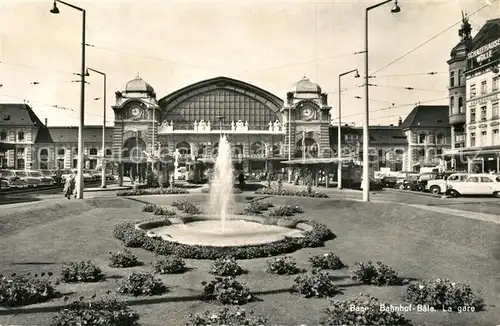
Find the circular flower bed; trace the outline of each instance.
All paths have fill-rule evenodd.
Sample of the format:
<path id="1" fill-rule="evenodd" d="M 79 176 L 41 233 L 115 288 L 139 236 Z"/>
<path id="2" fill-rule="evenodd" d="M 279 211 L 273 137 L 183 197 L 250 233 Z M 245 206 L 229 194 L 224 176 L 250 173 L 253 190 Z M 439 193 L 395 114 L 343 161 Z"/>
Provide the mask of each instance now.
<path id="1" fill-rule="evenodd" d="M 325 225 L 314 221 L 306 220 L 296 220 L 293 224 L 287 223 L 283 224 L 281 219 L 275 219 L 263 218 L 255 216 L 247 217 L 242 218 L 252 222 L 295 228 L 302 231 L 302 237 L 289 237 L 263 244 L 232 246 L 215 246 L 191 245 L 168 241 L 160 238 L 147 230 L 174 223 L 189 223 L 195 217 L 183 218 L 167 218 L 161 221 L 144 221 L 137 224 L 131 223 L 123 223 L 116 226 L 113 232 L 114 237 L 122 241 L 125 246 L 132 247 L 140 247 L 160 255 L 170 256 L 171 255 L 187 259 L 207 259 L 214 260 L 230 256 L 236 259 L 250 259 L 274 256 L 293 252 L 303 248 L 323 246 L 324 242 L 335 238 L 333 232 Z"/>

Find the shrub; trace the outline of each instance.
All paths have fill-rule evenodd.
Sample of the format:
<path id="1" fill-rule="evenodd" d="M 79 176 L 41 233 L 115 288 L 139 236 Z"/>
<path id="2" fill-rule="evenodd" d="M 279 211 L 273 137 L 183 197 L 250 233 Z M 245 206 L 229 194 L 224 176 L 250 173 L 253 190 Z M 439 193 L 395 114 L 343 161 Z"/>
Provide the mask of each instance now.
<path id="1" fill-rule="evenodd" d="M 233 188 L 233 194 L 241 194 L 242 192 L 243 191 L 239 188 Z M 202 188 L 201 191 L 203 193 L 210 193 L 210 188 Z"/>
<path id="2" fill-rule="evenodd" d="M 361 294 L 361 295 L 343 300 L 332 300 L 330 303 L 330 307 L 324 310 L 324 316 L 322 322 L 323 325 L 387 325 L 410 326 L 412 325 L 411 321 L 407 319 L 402 315 L 396 312 L 380 309 L 381 305 L 386 305 L 370 295 Z M 352 309 L 352 307 L 360 308 L 358 309 Z"/>
<path id="3" fill-rule="evenodd" d="M 328 198 L 328 195 L 326 193 L 315 191 L 308 192 L 307 190 L 301 190 L 285 189 L 281 189 L 283 190 L 279 191 L 276 189 L 271 188 L 267 187 L 264 187 L 259 189 L 254 193 L 262 195 L 281 196 L 296 196 L 301 197 L 324 198 Z"/>
<path id="4" fill-rule="evenodd" d="M 201 282 L 204 287 L 203 298 L 207 300 L 214 300 L 219 302 L 223 304 L 230 304 L 241 305 L 249 302 L 253 300 L 254 298 L 250 291 L 248 287 L 242 284 L 237 281 L 232 277 L 217 277 L 208 283 L 206 282 Z"/>
<path id="5" fill-rule="evenodd" d="M 44 302 L 56 297 L 56 292 L 52 283 L 46 276 L 51 277 L 52 273 L 45 274 L 41 272 L 40 277 L 36 273 L 34 276 L 28 275 L 16 275 L 15 273 L 10 276 L 3 277 L 5 276 L 0 275 L 0 305 L 10 307 L 27 305 Z"/>
<path id="6" fill-rule="evenodd" d="M 336 238 L 333 232 L 325 225 L 315 221 L 305 220 L 296 220 L 297 223 L 302 223 L 311 227 L 311 229 L 302 233 L 303 237 L 289 237 L 268 243 L 264 244 L 228 247 L 205 246 L 195 246 L 172 242 L 147 236 L 145 231 L 136 229 L 134 223 L 123 223 L 118 225 L 113 232 L 114 236 L 125 244 L 129 241 L 136 246 L 153 252 L 159 255 L 163 255 L 167 256 L 174 255 L 187 259 L 209 259 L 213 260 L 228 256 L 234 257 L 236 259 L 250 259 L 274 256 L 293 252 L 300 249 L 310 247 L 319 247 L 323 246 L 325 241 Z"/>
<path id="7" fill-rule="evenodd" d="M 256 215 L 261 213 L 262 209 L 257 205 L 253 203 L 250 204 L 245 206 L 244 210 L 246 215 Z"/>
<path id="8" fill-rule="evenodd" d="M 278 217 L 282 217 L 293 216 L 297 213 L 303 213 L 304 211 L 302 207 L 297 205 L 295 206 L 282 206 L 275 208 L 271 209 L 269 212 L 269 216 Z"/>
<path id="9" fill-rule="evenodd" d="M 135 255 L 130 251 L 126 249 L 125 250 L 116 252 L 115 253 L 111 252 L 110 253 L 110 267 L 124 268 L 138 266 L 139 262 L 137 256 Z"/>
<path id="10" fill-rule="evenodd" d="M 142 211 L 145 212 L 150 212 L 150 213 L 154 212 L 157 206 L 156 204 L 149 203 L 142 206 Z"/>
<path id="11" fill-rule="evenodd" d="M 102 270 L 90 261 L 80 261 L 78 262 L 73 262 L 65 263 L 62 268 L 61 279 L 62 281 L 67 283 L 86 282 L 96 282 L 100 280 L 104 277 Z"/>
<path id="12" fill-rule="evenodd" d="M 281 275 L 287 274 L 288 275 L 295 274 L 301 271 L 298 269 L 296 261 L 292 256 L 281 256 L 279 257 L 271 258 L 266 261 L 266 271 L 269 273 Z"/>
<path id="13" fill-rule="evenodd" d="M 230 257 L 226 257 L 224 258 L 220 258 L 215 260 L 211 268 L 210 273 L 215 275 L 222 276 L 237 276 L 243 274 L 244 270 L 240 267 L 234 258 Z"/>
<path id="14" fill-rule="evenodd" d="M 134 311 L 130 310 L 126 303 L 117 301 L 116 299 L 104 299 L 84 301 L 84 297 L 80 297 L 80 299 L 69 303 L 53 318 L 52 325 L 57 326 L 89 325 L 102 326 L 136 326 L 139 319 L 139 315 Z"/>
<path id="15" fill-rule="evenodd" d="M 189 314 L 189 321 L 186 326 L 210 326 L 214 325 L 237 326 L 261 326 L 266 324 L 267 320 L 262 317 L 254 316 L 252 311 L 246 311 L 237 307 L 236 309 L 232 309 L 224 308 L 213 312 L 209 311 L 206 311 L 202 314 Z"/>
<path id="16" fill-rule="evenodd" d="M 316 297 L 320 298 L 325 297 L 331 297 L 335 295 L 338 291 L 333 281 L 333 277 L 326 272 L 319 271 L 317 270 L 313 270 L 312 273 L 304 276 L 298 275 L 294 280 L 293 290 L 298 293 L 307 298 Z"/>
<path id="17" fill-rule="evenodd" d="M 122 280 L 121 279 L 117 292 L 121 294 L 129 294 L 135 296 L 139 296 L 144 295 L 149 296 L 161 294 L 165 293 L 168 289 L 166 287 L 160 279 L 155 278 L 154 274 L 150 273 L 142 272 L 134 272 Z"/>
<path id="18" fill-rule="evenodd" d="M 449 310 L 461 312 L 466 311 L 478 311 L 483 309 L 484 305 L 484 301 L 480 296 L 480 292 L 474 292 L 469 285 L 460 283 L 453 283 L 447 279 L 435 279 L 437 280 L 426 281 L 419 283 L 413 283 L 409 285 L 406 291 L 406 296 L 408 300 L 416 304 L 428 305 L 438 309 Z"/>
<path id="19" fill-rule="evenodd" d="M 374 266 L 371 261 L 366 262 L 356 262 L 354 267 L 351 271 L 351 279 L 367 284 L 375 285 L 379 286 L 384 285 L 392 285 L 399 284 L 400 281 L 395 270 L 391 267 L 380 262 L 378 262 Z"/>
<path id="20" fill-rule="evenodd" d="M 187 194 L 189 193 L 186 189 L 173 187 L 163 188 L 164 187 L 158 188 L 144 188 L 134 187 L 133 189 L 125 190 L 118 191 L 116 194 L 118 196 L 134 196 L 149 195 L 172 194 Z"/>
<path id="21" fill-rule="evenodd" d="M 330 253 L 319 254 L 309 257 L 309 261 L 311 264 L 313 268 L 325 269 L 329 269 L 334 270 L 341 269 L 348 266 L 344 264 L 343 264 L 339 257 L 332 253 L 332 252 L 328 252 Z"/>
<path id="22" fill-rule="evenodd" d="M 161 215 L 169 217 L 172 217 L 176 215 L 176 212 L 172 210 L 165 206 L 156 206 L 153 212 L 154 215 Z"/>
<path id="23" fill-rule="evenodd" d="M 190 202 L 186 200 L 177 200 L 172 203 L 172 206 L 176 207 L 179 211 L 183 212 L 186 214 L 199 214 L 202 212 L 201 211 L 197 206 Z"/>
<path id="24" fill-rule="evenodd" d="M 185 262 L 181 257 L 171 256 L 164 259 L 157 260 L 152 263 L 154 271 L 160 274 L 179 274 L 185 272 L 187 269 Z"/>

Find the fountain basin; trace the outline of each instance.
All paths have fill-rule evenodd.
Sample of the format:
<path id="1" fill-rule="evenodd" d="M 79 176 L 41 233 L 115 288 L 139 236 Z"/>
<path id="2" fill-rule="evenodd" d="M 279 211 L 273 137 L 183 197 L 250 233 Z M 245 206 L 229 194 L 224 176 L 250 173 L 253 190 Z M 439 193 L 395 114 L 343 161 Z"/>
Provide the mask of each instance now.
<path id="1" fill-rule="evenodd" d="M 303 231 L 310 231 L 310 226 L 287 219 L 277 219 L 255 216 L 233 215 L 235 216 L 228 216 L 223 228 L 219 218 L 212 216 L 201 216 L 171 219 L 167 219 L 163 221 L 145 222 L 137 224 L 136 228 L 143 230 L 149 236 L 180 244 L 219 247 L 229 247 L 255 245 L 260 245 L 278 241 L 288 238 L 300 238 L 304 236 Z"/>

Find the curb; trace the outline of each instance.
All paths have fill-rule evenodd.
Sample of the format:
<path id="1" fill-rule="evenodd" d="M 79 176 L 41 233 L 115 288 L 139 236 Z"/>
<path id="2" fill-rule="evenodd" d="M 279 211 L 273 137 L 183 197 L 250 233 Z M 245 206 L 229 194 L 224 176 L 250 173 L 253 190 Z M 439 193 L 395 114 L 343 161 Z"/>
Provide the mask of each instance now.
<path id="1" fill-rule="evenodd" d="M 385 191 L 393 192 L 398 193 L 410 193 L 416 195 L 428 197 L 436 198 L 440 198 L 443 196 L 441 195 L 436 195 L 429 193 L 417 191 L 403 190 L 388 188 L 384 188 Z"/>
<path id="2" fill-rule="evenodd" d="M 84 192 L 105 192 L 114 191 L 125 190 L 129 190 L 133 188 L 132 186 L 124 186 L 120 187 L 115 187 L 99 188 L 101 187 L 95 188 L 90 188 L 84 189 Z"/>

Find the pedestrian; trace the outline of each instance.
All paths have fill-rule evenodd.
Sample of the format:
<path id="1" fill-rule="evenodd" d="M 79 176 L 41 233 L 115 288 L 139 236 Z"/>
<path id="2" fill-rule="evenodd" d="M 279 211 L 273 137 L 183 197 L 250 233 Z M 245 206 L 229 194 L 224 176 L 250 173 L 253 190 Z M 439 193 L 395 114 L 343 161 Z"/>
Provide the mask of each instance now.
<path id="1" fill-rule="evenodd" d="M 240 189 L 243 191 L 244 184 L 245 180 L 245 176 L 244 176 L 243 172 L 240 172 L 239 176 L 238 177 Z"/>
<path id="2" fill-rule="evenodd" d="M 71 199 L 71 195 L 73 194 L 75 187 L 75 178 L 74 174 L 72 174 L 66 178 L 65 183 L 64 189 L 63 191 L 67 199 Z"/>

